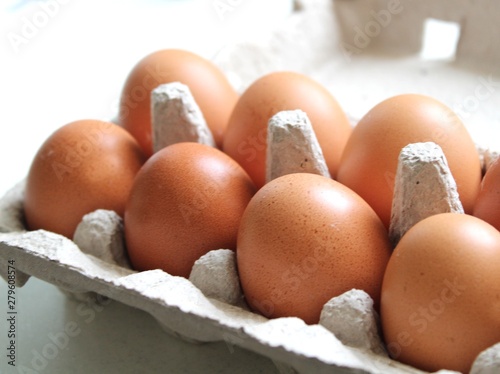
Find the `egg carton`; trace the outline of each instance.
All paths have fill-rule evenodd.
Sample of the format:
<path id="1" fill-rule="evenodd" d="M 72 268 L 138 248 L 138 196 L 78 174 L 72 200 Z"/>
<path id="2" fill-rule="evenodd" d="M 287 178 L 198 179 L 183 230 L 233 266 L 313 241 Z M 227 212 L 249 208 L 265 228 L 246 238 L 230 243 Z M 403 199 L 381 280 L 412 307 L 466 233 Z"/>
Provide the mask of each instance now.
<path id="1" fill-rule="evenodd" d="M 240 92 L 256 79 L 266 73 L 278 70 L 294 70 L 311 76 L 331 91 L 346 111 L 353 125 L 375 104 L 390 96 L 400 93 L 415 92 L 434 96 L 457 111 L 481 149 L 485 166 L 493 158 L 498 145 L 489 143 L 495 137 L 495 126 L 499 121 L 500 96 L 496 90 L 500 85 L 500 77 L 495 76 L 493 67 L 500 62 L 500 49 L 495 49 L 490 35 L 497 35 L 500 27 L 497 23 L 500 7 L 491 0 L 461 0 L 453 3 L 433 0 L 388 0 L 305 0 L 296 2 L 293 14 L 270 35 L 263 38 L 238 42 L 223 49 L 213 59 Z M 355 308 L 348 309 L 344 316 L 338 315 L 340 299 L 332 299 L 323 310 L 321 324 L 309 325 L 294 317 L 269 319 L 249 311 L 235 282 L 236 270 L 230 254 L 221 250 L 197 261 L 190 280 L 170 275 L 160 270 L 138 272 L 130 269 L 123 251 L 120 220 L 110 212 L 94 212 L 95 217 L 87 222 L 82 221 L 74 241 L 44 230 L 26 231 L 22 214 L 24 182 L 20 182 L 0 200 L 0 267 L 4 272 L 10 259 L 15 261 L 17 286 L 21 286 L 32 276 L 50 282 L 76 297 L 92 302 L 100 294 L 151 314 L 167 332 L 192 342 L 209 342 L 222 341 L 270 357 L 281 373 L 424 373 L 419 370 L 390 359 L 373 333 L 374 326 L 369 301 L 363 298 L 361 320 L 356 320 Z M 423 60 L 420 56 L 425 19 L 442 19 L 462 28 L 453 61 Z M 335 318 L 352 318 L 356 326 L 368 321 L 369 327 L 361 331 L 369 344 L 350 342 L 335 329 Z M 479 357 L 473 369 L 475 373 L 495 372 L 499 367 L 498 348 L 494 347 Z M 217 277 L 212 284 L 227 286 L 213 292 L 202 284 L 210 284 Z M 359 331 L 352 329 L 349 334 L 359 337 Z M 362 293 L 342 297 L 362 298 Z M 216 270 L 221 263 L 224 271 Z"/>

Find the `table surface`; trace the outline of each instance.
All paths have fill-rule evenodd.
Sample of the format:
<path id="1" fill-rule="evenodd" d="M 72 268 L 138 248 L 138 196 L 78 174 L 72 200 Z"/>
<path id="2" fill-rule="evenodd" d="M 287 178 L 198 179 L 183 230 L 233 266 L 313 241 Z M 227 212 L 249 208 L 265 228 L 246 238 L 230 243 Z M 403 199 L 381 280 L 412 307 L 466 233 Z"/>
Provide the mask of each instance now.
<path id="1" fill-rule="evenodd" d="M 85 118 L 110 119 L 116 112 L 123 81 L 134 64 L 150 52 L 164 48 L 184 48 L 209 58 L 226 44 L 268 32 L 290 12 L 291 0 L 213 1 L 209 0 L 145 1 L 47 0 L 43 2 L 10 0 L 0 5 L 0 25 L 3 37 L 0 42 L 0 110 L 2 114 L 0 144 L 0 196 L 26 175 L 35 153 L 46 138 L 59 127 L 74 120 Z M 0 373 L 260 373 L 278 372 L 269 359 L 222 342 L 197 345 L 182 341 L 165 333 L 150 315 L 113 301 L 91 306 L 68 297 L 51 284 L 33 278 L 23 287 L 17 289 L 18 333 L 16 369 L 8 366 L 4 354 L 0 359 Z M 7 285 L 0 279 L 1 310 L 7 309 Z M 2 317 L 0 332 L 1 347 L 7 344 L 7 325 Z"/>

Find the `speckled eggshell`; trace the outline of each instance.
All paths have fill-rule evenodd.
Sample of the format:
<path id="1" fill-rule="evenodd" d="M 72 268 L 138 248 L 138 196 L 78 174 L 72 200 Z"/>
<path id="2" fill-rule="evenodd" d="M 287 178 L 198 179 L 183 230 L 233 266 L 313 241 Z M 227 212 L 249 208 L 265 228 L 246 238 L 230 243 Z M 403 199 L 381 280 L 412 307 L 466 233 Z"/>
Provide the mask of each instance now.
<path id="1" fill-rule="evenodd" d="M 200 108 L 218 146 L 221 147 L 225 129 L 234 106 L 239 96 L 221 71 L 210 61 L 196 54 L 185 50 L 171 49 L 166 49 L 151 53 L 138 62 L 130 72 L 122 90 L 119 111 L 119 121 L 138 141 L 145 153 L 149 156 L 153 153 L 152 142 L 151 117 L 151 91 L 161 84 L 179 82 L 188 86 L 196 102 Z"/>
<path id="2" fill-rule="evenodd" d="M 300 109 L 305 112 L 310 120 L 321 147 L 330 173 L 332 177 L 336 176 L 342 152 L 352 129 L 345 113 L 336 100 L 322 85 L 305 75 L 293 72 L 281 71 L 265 75 L 254 82 L 242 95 L 238 101 L 230 118 L 224 139 L 223 150 L 242 165 L 259 188 L 265 184 L 265 175 L 267 139 L 267 129 L 269 119 L 280 111 Z"/>
<path id="3" fill-rule="evenodd" d="M 28 174 L 24 202 L 24 212 L 27 226 L 30 230 L 43 229 L 63 235 L 71 239 L 83 216 L 98 209 L 113 210 L 122 217 L 135 176 L 146 159 L 138 144 L 132 136 L 123 129 L 112 123 L 95 120 L 80 120 L 68 124 L 60 128 L 46 140 L 36 154 Z"/>
<path id="4" fill-rule="evenodd" d="M 154 154 L 146 163 L 137 176 L 126 209 L 124 223 L 126 244 L 132 266 L 137 270 L 161 269 L 172 275 L 188 277 L 195 261 L 208 252 L 217 249 L 235 249 L 238 228 L 243 212 L 255 191 L 255 187 L 248 175 L 237 163 L 224 153 L 212 147 L 196 143 L 178 143 L 167 147 Z"/>
<path id="5" fill-rule="evenodd" d="M 304 173 L 284 175 L 273 180 L 260 189 L 249 204 L 242 219 L 238 236 L 237 261 L 243 291 L 247 301 L 252 309 L 268 317 L 296 316 L 311 324 L 318 322 L 323 305 L 332 298 L 354 288 L 366 291 L 378 305 L 383 274 L 391 251 L 387 232 L 379 218 L 366 202 L 348 188 L 333 180 L 322 176 Z"/>
<path id="6" fill-rule="evenodd" d="M 411 143 L 426 142 L 434 142 L 442 148 L 457 186 L 460 199 L 466 213 L 471 213 L 479 189 L 481 178 L 481 168 L 479 156 L 472 138 L 456 114 L 443 104 L 432 97 L 415 94 L 405 94 L 389 98 L 372 108 L 356 125 L 342 155 L 337 180 L 355 191 L 369 203 L 381 218 L 385 225 L 389 227 L 395 176 L 398 159 L 401 149 Z"/>
<path id="7" fill-rule="evenodd" d="M 420 369 L 433 372 L 443 368 L 468 373 L 474 360 L 480 352 L 500 341 L 500 234 L 494 227 L 473 216 L 455 213 L 443 213 L 426 218 L 415 225 L 404 235 L 394 250 L 387 267 L 383 282 L 381 301 L 381 319 L 383 332 L 389 353 L 395 359 Z"/>

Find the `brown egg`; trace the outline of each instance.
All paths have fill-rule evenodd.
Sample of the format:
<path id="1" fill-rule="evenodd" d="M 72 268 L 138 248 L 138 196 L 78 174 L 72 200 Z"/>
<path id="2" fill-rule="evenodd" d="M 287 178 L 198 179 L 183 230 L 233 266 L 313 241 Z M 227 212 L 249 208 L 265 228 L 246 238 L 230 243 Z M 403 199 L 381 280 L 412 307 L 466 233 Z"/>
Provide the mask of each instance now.
<path id="1" fill-rule="evenodd" d="M 457 116 L 447 107 L 433 98 L 414 94 L 406 94 L 390 98 L 377 105 L 366 114 L 355 127 L 343 153 L 337 180 L 354 190 L 369 203 L 381 218 L 385 225 L 389 227 L 395 176 L 399 154 L 402 148 L 411 143 L 422 142 L 434 142 L 441 146 L 446 157 L 452 174 L 456 181 L 460 198 L 466 212 L 470 213 L 479 190 L 481 175 L 480 160 L 475 146 L 468 132 Z"/>
<path id="2" fill-rule="evenodd" d="M 494 226 L 498 230 L 500 230 L 500 159 L 497 159 L 487 170 L 482 180 L 481 188 L 474 206 L 473 215 L 484 220 Z"/>
<path id="3" fill-rule="evenodd" d="M 161 269 L 173 275 L 188 277 L 195 261 L 210 250 L 219 249 L 235 249 L 238 226 L 243 212 L 255 191 L 255 187 L 248 175 L 236 162 L 222 152 L 214 148 L 196 143 L 178 143 L 167 147 L 156 153 L 148 160 L 137 176 L 127 206 L 125 216 L 125 235 L 129 257 L 134 268 L 138 270 Z"/>
<path id="4" fill-rule="evenodd" d="M 151 104 L 150 97 L 151 91 L 161 84 L 175 82 L 179 82 L 188 86 L 203 114 L 218 146 L 221 147 L 224 133 L 229 117 L 238 98 L 237 94 L 221 71 L 211 62 L 193 53 L 183 50 L 168 49 L 155 52 L 142 59 L 131 71 L 122 90 L 119 113 L 119 121 L 138 141 L 144 151 L 149 157 L 152 153 Z"/>
<path id="5" fill-rule="evenodd" d="M 47 139 L 36 154 L 28 174 L 24 202 L 25 221 L 30 230 L 45 229 L 71 238 L 78 224 L 84 215 L 98 209 L 110 209 L 122 216 L 135 175 L 145 161 L 145 157 L 135 139 L 123 129 L 114 124 L 96 120 L 80 120 L 66 125 L 59 129 Z"/>
<path id="6" fill-rule="evenodd" d="M 389 352 L 393 358 L 426 371 L 446 369 L 468 373 L 475 358 L 483 350 L 500 341 L 500 233 L 490 225 L 475 217 L 462 214 L 446 213 L 432 216 L 419 222 L 405 234 L 395 249 L 387 267 L 383 282 L 381 301 L 381 318 L 383 331 Z"/>
<path id="7" fill-rule="evenodd" d="M 246 299 L 252 309 L 270 318 L 288 316 L 300 317 L 308 324 L 318 323 L 322 306 L 330 299 L 354 288 L 365 290 L 378 306 L 382 277 L 391 252 L 387 232 L 379 218 L 366 202 L 346 187 L 331 179 L 314 174 L 298 173 L 283 176 L 273 180 L 259 190 L 249 204 L 243 216 L 238 236 L 237 261 L 242 288 Z"/>
<path id="8" fill-rule="evenodd" d="M 258 187 L 264 186 L 265 180 L 265 170 L 267 139 L 267 127 L 269 119 L 280 111 L 301 109 L 307 114 L 311 122 L 321 147 L 331 175 L 335 178 L 343 149 L 351 132 L 351 126 L 343 110 L 332 96 L 323 86 L 306 76 L 298 73 L 285 71 L 268 74 L 255 81 L 242 95 L 238 101 L 229 121 L 224 140 L 223 150 L 239 163 L 247 171 Z"/>

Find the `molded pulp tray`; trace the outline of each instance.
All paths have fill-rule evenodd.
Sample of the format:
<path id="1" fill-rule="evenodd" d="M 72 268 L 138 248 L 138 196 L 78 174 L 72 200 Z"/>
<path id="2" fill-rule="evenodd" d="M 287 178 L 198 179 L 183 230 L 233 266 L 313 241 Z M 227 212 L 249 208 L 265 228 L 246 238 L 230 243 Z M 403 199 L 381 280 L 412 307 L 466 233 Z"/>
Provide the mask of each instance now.
<path id="1" fill-rule="evenodd" d="M 496 126 L 500 121 L 500 96 L 496 90 L 500 85 L 500 78 L 492 68 L 500 63 L 500 49 L 495 49 L 493 37 L 500 33 L 498 21 L 500 8 L 493 0 L 448 2 L 442 1 L 305 0 L 296 3 L 296 10 L 284 24 L 277 25 L 276 31 L 265 39 L 240 42 L 227 47 L 215 56 L 214 61 L 226 74 L 236 88 L 241 92 L 255 79 L 272 70 L 294 70 L 310 75 L 331 91 L 346 111 L 353 125 L 375 104 L 388 97 L 399 93 L 416 92 L 432 95 L 457 111 L 477 143 L 487 148 L 500 148 L 490 140 L 498 138 Z M 112 265 L 80 251 L 74 243 L 64 237 L 41 230 L 27 233 L 22 223 L 23 183 L 19 183 L 0 202 L 0 242 L 0 269 L 7 269 L 7 260 L 15 259 L 19 287 L 32 275 L 74 293 L 94 292 L 145 311 L 155 317 L 165 330 L 185 339 L 198 342 L 224 341 L 272 358 L 282 372 L 319 373 L 422 373 L 417 370 L 382 356 L 345 346 L 330 332 L 320 325 L 307 325 L 299 318 L 282 318 L 270 320 L 242 309 L 206 297 L 187 279 L 172 276 L 160 270 L 138 272 Z M 419 55 L 425 18 L 439 18 L 462 27 L 453 62 L 422 60 Z"/>

